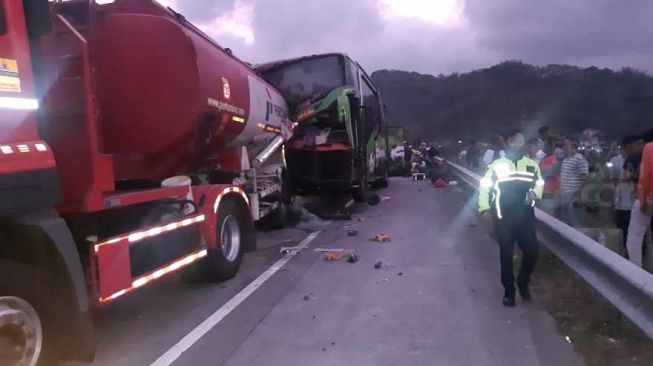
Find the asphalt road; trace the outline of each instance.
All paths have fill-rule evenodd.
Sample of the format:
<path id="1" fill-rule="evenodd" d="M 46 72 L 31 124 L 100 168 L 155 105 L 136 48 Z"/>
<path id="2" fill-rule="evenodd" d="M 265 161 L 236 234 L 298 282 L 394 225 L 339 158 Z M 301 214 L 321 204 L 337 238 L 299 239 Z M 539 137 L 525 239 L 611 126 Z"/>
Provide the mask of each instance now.
<path id="1" fill-rule="evenodd" d="M 294 256 L 279 254 L 279 247 L 298 244 L 310 234 L 310 230 L 289 229 L 259 233 L 259 251 L 247 254 L 237 277 L 221 284 L 186 284 L 177 276 L 141 290 L 97 311 L 99 346 L 95 365 L 149 365 L 158 360 L 158 365 L 474 365 L 582 365 L 582 359 L 556 330 L 555 322 L 539 305 L 537 297 L 530 303 L 519 302 L 516 308 L 504 308 L 501 304 L 498 249 L 477 223 L 468 196 L 449 188 L 435 189 L 427 183 L 398 178 L 378 194 L 391 198 L 373 207 L 356 207 L 364 221 L 336 221 L 329 224 L 300 252 Z M 357 263 L 325 262 L 315 248 L 341 248 L 354 250 L 360 259 Z M 392 235 L 389 243 L 370 242 L 369 238 L 379 233 Z M 346 230 L 358 230 L 358 236 L 349 237 Z M 378 270 L 373 267 L 379 260 L 384 263 Z"/>

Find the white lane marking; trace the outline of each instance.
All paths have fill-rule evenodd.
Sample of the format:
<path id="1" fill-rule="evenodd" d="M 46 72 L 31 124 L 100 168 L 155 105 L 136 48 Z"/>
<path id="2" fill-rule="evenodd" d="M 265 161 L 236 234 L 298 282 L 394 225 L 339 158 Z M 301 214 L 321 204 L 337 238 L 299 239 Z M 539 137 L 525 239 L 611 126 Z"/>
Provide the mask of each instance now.
<path id="1" fill-rule="evenodd" d="M 189 333 L 151 364 L 151 366 L 169 366 L 194 344 L 228 315 L 280 269 L 295 256 L 298 252 L 294 251 L 286 254 L 276 262 L 246 287 L 237 294 Z M 319 235 L 322 231 L 316 231 L 308 235 L 298 246 L 305 247 Z"/>

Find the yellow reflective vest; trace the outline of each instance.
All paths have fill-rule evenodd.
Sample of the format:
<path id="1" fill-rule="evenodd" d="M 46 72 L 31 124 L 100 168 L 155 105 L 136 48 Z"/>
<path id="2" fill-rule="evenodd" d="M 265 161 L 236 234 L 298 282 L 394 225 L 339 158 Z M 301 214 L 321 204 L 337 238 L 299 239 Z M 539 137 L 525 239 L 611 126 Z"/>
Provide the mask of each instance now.
<path id="1" fill-rule="evenodd" d="M 500 219 L 513 211 L 517 212 L 521 208 L 534 205 L 536 199 L 542 199 L 544 182 L 538 164 L 530 158 L 525 156 L 515 162 L 505 157 L 496 160 L 489 165 L 485 174 L 480 182 L 479 197 L 479 212 L 491 210 Z"/>

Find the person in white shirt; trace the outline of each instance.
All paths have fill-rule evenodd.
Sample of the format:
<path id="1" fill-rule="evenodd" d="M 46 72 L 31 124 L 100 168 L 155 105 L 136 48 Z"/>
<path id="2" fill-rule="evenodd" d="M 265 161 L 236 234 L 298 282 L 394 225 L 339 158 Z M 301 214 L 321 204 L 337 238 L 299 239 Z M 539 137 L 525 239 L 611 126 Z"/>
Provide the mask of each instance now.
<path id="1" fill-rule="evenodd" d="M 505 151 L 504 149 L 505 145 L 503 137 L 500 133 L 496 133 L 493 140 L 491 147 L 487 149 L 481 158 L 480 164 L 480 169 L 484 172 L 491 163 L 495 160 L 505 157 Z"/>
<path id="2" fill-rule="evenodd" d="M 583 155 L 578 152 L 579 143 L 578 140 L 568 138 L 565 142 L 565 146 L 566 158 L 562 161 L 561 175 L 561 198 L 562 210 L 564 214 L 563 220 L 569 225 L 573 227 L 581 227 L 582 224 L 580 218 L 579 208 L 581 196 L 581 190 L 589 173 L 589 164 Z"/>

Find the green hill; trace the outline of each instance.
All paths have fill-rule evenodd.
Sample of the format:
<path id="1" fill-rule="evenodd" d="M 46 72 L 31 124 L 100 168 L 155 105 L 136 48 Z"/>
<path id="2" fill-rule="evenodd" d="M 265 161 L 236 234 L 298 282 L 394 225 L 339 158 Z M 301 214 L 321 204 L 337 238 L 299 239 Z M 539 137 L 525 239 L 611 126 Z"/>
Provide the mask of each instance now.
<path id="1" fill-rule="evenodd" d="M 515 61 L 508 61 L 492 67 L 467 73 L 435 76 L 395 70 L 378 70 L 371 75 L 387 105 L 390 124 L 404 126 L 410 136 L 426 138 L 446 137 L 455 139 L 486 136 L 497 130 L 509 127 L 519 127 L 532 136 L 541 125 L 548 125 L 563 134 L 576 134 L 587 128 L 601 129 L 610 137 L 618 138 L 626 132 L 636 132 L 653 126 L 653 78 L 644 73 L 628 68 L 617 71 L 592 67 L 586 68 L 564 65 L 552 65 L 538 67 Z"/>

